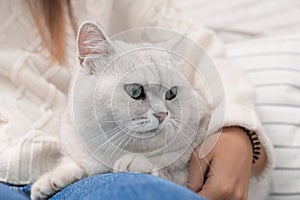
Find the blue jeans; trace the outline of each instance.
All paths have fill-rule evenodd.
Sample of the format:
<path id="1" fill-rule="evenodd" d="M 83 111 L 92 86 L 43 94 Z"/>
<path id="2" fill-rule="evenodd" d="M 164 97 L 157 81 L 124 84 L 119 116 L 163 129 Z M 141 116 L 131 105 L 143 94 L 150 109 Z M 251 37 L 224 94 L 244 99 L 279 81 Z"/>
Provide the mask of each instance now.
<path id="1" fill-rule="evenodd" d="M 102 174 L 89 177 L 81 180 L 67 187 L 50 198 L 52 200 L 63 200 L 67 199 L 74 200 L 93 200 L 97 199 L 106 200 L 121 200 L 125 199 L 134 200 L 141 200 L 139 199 L 148 200 L 158 199 L 169 200 L 181 200 L 185 199 L 192 200 L 204 200 L 204 199 L 188 189 L 163 179 L 151 175 L 135 173 L 111 173 L 107 174 Z M 23 187 L 12 187 L 4 184 L 0 184 L 0 199 L 11 200 L 28 200 L 30 195 L 29 193 L 30 187 L 27 186 Z"/>

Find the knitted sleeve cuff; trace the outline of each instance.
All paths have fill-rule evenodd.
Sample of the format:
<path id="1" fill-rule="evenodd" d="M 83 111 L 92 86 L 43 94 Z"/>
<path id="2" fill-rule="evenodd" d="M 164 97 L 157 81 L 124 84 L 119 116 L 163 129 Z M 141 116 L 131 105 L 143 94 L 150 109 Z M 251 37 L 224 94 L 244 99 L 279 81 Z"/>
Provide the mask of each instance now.
<path id="1" fill-rule="evenodd" d="M 56 138 L 51 137 L 43 135 L 37 130 L 30 132 L 21 140 L 14 144 L 8 145 L 4 151 L 0 152 L 1 156 L 0 165 L 0 181 L 16 185 L 22 185 L 31 183 L 35 181 L 42 174 L 53 168 L 55 164 L 59 154 L 60 146 Z"/>

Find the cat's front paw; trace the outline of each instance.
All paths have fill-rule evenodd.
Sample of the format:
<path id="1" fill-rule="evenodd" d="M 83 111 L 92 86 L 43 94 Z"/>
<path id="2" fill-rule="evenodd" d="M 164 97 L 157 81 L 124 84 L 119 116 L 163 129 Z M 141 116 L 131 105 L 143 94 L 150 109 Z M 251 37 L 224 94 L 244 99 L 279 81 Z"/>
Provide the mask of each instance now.
<path id="1" fill-rule="evenodd" d="M 31 199 L 34 200 L 48 199 L 48 198 L 69 185 L 80 179 L 84 178 L 86 175 L 84 171 L 78 166 L 74 163 L 70 162 L 68 164 L 64 165 L 62 163 L 62 165 L 47 173 L 42 176 L 32 185 L 31 190 Z"/>
<path id="2" fill-rule="evenodd" d="M 50 173 L 48 173 L 44 175 L 36 182 L 35 182 L 31 188 L 31 199 L 34 200 L 40 200 L 47 199 L 58 191 L 65 187 L 65 185 L 62 180 L 60 180 L 54 177 L 53 176 L 52 178 Z"/>
<path id="3" fill-rule="evenodd" d="M 159 172 L 158 171 L 155 167 L 150 161 L 149 159 L 142 155 L 128 154 L 119 158 L 114 164 L 113 168 L 114 172 L 132 172 L 147 173 L 152 175 L 159 176 Z"/>

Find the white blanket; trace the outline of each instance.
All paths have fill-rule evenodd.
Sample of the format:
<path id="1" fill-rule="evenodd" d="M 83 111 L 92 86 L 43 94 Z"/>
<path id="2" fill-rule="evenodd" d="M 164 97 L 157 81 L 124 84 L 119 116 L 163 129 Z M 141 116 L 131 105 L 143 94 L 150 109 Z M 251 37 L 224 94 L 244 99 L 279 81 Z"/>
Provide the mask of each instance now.
<path id="1" fill-rule="evenodd" d="M 257 110 L 263 125 L 274 145 L 276 165 L 271 178 L 271 190 L 269 195 L 269 199 L 276 200 L 289 200 L 300 199 L 300 35 L 297 37 L 290 37 L 258 40 L 250 42 L 242 43 L 228 46 L 228 54 L 234 66 L 244 71 L 256 88 L 257 94 Z"/>
<path id="2" fill-rule="evenodd" d="M 255 38 L 284 35 L 288 35 L 300 33 L 300 0 L 183 0 L 176 0 L 180 8 L 186 10 L 187 15 L 197 21 L 217 31 L 218 34 L 222 37 L 225 42 L 232 42 L 243 41 Z"/>

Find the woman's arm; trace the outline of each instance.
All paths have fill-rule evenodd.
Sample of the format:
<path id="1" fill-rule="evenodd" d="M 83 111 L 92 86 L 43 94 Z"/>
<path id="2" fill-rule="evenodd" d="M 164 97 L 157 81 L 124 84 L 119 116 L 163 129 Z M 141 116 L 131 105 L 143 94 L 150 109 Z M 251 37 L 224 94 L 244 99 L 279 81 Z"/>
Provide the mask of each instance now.
<path id="1" fill-rule="evenodd" d="M 18 51 L 0 50 L 0 140 L 0 181 L 15 184 L 27 184 L 33 181 L 43 173 L 52 168 L 55 164 L 57 156 L 60 147 L 57 137 L 59 129 L 59 118 L 66 104 L 66 96 L 53 85 L 45 80 L 38 70 L 39 65 L 47 66 L 40 56 L 23 51 Z"/>

